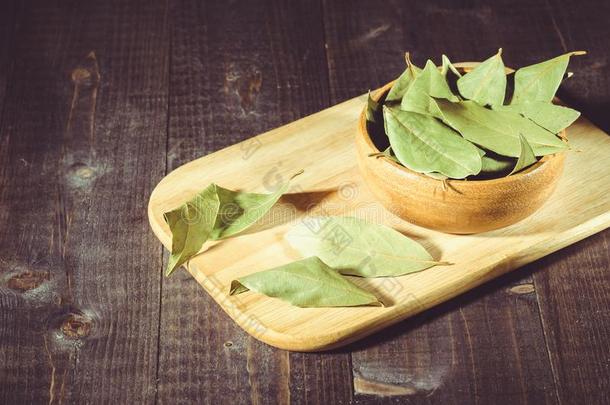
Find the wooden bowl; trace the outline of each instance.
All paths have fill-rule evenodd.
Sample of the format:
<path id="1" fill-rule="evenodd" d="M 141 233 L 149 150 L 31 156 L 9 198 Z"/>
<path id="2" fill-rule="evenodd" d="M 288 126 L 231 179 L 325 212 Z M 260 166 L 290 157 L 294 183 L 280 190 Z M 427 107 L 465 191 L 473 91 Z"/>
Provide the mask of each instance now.
<path id="1" fill-rule="evenodd" d="M 369 157 L 373 153 L 379 153 L 367 130 L 365 111 L 362 111 L 359 121 L 356 141 L 360 171 L 368 186 L 379 201 L 389 210 L 403 219 L 421 226 L 449 233 L 468 234 L 483 232 L 500 228 L 513 224 L 529 216 L 542 206 L 552 193 L 564 168 L 565 154 L 561 153 L 545 156 L 536 163 L 523 171 L 507 177 L 487 180 L 448 180 L 445 188 L 443 182 L 413 171 L 386 158 Z M 377 101 L 392 87 L 392 81 L 377 91 L 372 97 Z M 468 69 L 472 64 L 464 63 L 455 66 Z M 561 135 L 565 138 L 565 130 Z"/>

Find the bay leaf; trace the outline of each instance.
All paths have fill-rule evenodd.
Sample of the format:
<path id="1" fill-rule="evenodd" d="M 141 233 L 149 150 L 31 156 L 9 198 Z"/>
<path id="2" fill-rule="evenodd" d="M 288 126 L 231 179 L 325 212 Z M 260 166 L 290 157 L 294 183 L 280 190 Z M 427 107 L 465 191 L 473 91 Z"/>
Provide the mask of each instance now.
<path id="1" fill-rule="evenodd" d="M 449 179 L 449 177 L 440 173 L 434 172 L 428 172 L 430 173 L 425 173 L 425 175 L 434 179 L 437 180 L 443 181 Z"/>
<path id="2" fill-rule="evenodd" d="M 448 57 L 444 54 L 443 54 L 441 58 L 442 62 L 441 69 L 441 75 L 446 76 L 449 71 L 453 72 L 456 76 L 461 77 L 462 77 L 462 75 L 457 68 L 453 65 Z"/>
<path id="3" fill-rule="evenodd" d="M 438 98 L 437 103 L 443 115 L 443 121 L 462 134 L 464 138 L 482 147 L 504 156 L 513 157 L 520 157 L 520 150 L 519 133 L 523 134 L 531 146 L 536 156 L 540 156 L 559 152 L 567 148 L 567 144 L 561 140 L 557 136 L 518 114 L 511 111 L 490 110 L 470 100 L 457 103 L 448 102 Z"/>
<path id="4" fill-rule="evenodd" d="M 393 151 L 401 163 L 412 170 L 422 173 L 437 172 L 455 179 L 463 178 L 478 173 L 481 168 L 481 159 L 475 147 L 453 130 L 436 119 L 432 117 L 413 112 L 404 111 L 390 108 L 384 106 L 384 115 L 387 134 Z"/>
<path id="5" fill-rule="evenodd" d="M 164 218 L 170 228 L 172 235 L 172 243 L 171 252 L 166 271 L 167 277 L 177 268 L 196 255 L 210 236 L 215 222 L 220 205 L 219 197 L 216 191 L 216 185 L 212 184 L 205 189 L 186 203 L 179 207 L 171 211 L 164 213 Z"/>
<path id="6" fill-rule="evenodd" d="M 386 97 L 386 102 L 400 102 L 407 90 L 421 71 L 422 70 L 413 64 L 410 59 L 410 55 L 408 52 L 405 54 L 405 58 L 407 66 L 405 70 L 398 78 L 394 83 L 387 96 Z"/>
<path id="7" fill-rule="evenodd" d="M 516 159 L 508 157 L 498 155 L 492 152 L 488 152 L 482 149 L 478 148 L 480 155 L 481 153 L 482 166 L 480 174 L 485 177 L 489 177 L 494 175 L 498 177 L 502 175 L 507 175 L 516 164 Z"/>
<path id="8" fill-rule="evenodd" d="M 386 158 L 399 164 L 402 165 L 400 162 L 392 152 L 390 146 L 382 152 L 368 154 L 369 157 L 382 158 Z M 440 181 L 446 181 L 449 177 L 440 173 L 434 172 L 427 173 L 423 173 L 427 176 Z"/>
<path id="9" fill-rule="evenodd" d="M 523 135 L 519 133 L 520 147 L 520 154 L 515 166 L 509 175 L 516 173 L 528 167 L 536 162 L 537 160 L 531 147 Z"/>
<path id="10" fill-rule="evenodd" d="M 543 62 L 518 69 L 515 74 L 515 89 L 510 104 L 516 104 L 528 101 L 534 101 L 551 102 L 563 78 L 571 56 L 587 54 L 585 51 L 576 51 L 564 54 L 552 59 Z"/>
<path id="11" fill-rule="evenodd" d="M 313 230 L 309 225 L 309 221 L 300 223 L 288 232 L 285 237 L 292 247 L 299 251 L 303 256 L 316 256 L 333 268 L 343 274 L 367 277 L 374 277 L 397 276 L 420 271 L 438 265 L 445 265 L 449 263 L 435 261 L 425 248 L 415 241 L 388 227 L 371 223 L 352 217 L 318 217 L 310 219 L 318 225 Z"/>
<path id="12" fill-rule="evenodd" d="M 273 192 L 268 194 L 252 193 L 230 190 L 216 185 L 216 191 L 219 199 L 220 205 L 218 213 L 210 239 L 215 240 L 227 238 L 238 234 L 248 228 L 262 218 L 289 188 L 291 180 L 304 172 L 301 170 L 284 182 Z"/>
<path id="13" fill-rule="evenodd" d="M 411 86 L 408 88 L 403 97 L 401 104 L 401 108 L 404 109 L 409 107 L 409 94 L 414 93 L 422 93 L 437 98 L 443 98 L 452 101 L 459 101 L 459 98 L 453 94 L 448 84 L 445 76 L 434 64 L 431 60 L 428 60 L 424 68 L 413 81 Z"/>
<path id="14" fill-rule="evenodd" d="M 381 113 L 381 105 L 377 102 L 371 97 L 371 93 L 369 90 L 367 100 L 367 104 L 365 116 L 367 121 L 373 123 L 378 123 Z"/>
<path id="15" fill-rule="evenodd" d="M 401 103 L 400 109 L 404 111 L 410 111 L 439 118 L 441 113 L 434 98 L 441 98 L 456 102 L 460 100 L 452 92 L 448 84 L 445 76 L 437 68 L 432 61 L 428 60 L 422 72 L 416 78 L 403 97 Z"/>
<path id="16" fill-rule="evenodd" d="M 460 93 L 464 98 L 474 101 L 481 105 L 502 105 L 504 101 L 507 81 L 504 64 L 501 57 L 502 49 L 500 48 L 497 54 L 489 58 L 474 68 L 474 69 L 463 76 L 457 81 L 457 86 Z"/>
<path id="17" fill-rule="evenodd" d="M 381 306 L 381 302 L 372 294 L 347 280 L 317 257 L 311 257 L 267 270 L 251 274 L 232 281 L 230 288 L 230 295 L 235 295 L 251 290 L 272 297 L 279 298 L 299 307 L 339 307 L 372 305 Z"/>
<path id="18" fill-rule="evenodd" d="M 504 110 L 516 112 L 533 121 L 538 125 L 555 134 L 568 127 L 580 116 L 580 112 L 567 107 L 562 106 L 547 102 L 537 101 L 526 101 L 521 103 L 495 107 L 494 109 Z"/>
<path id="19" fill-rule="evenodd" d="M 372 153 L 368 155 L 368 157 L 381 158 L 386 158 L 390 160 L 400 164 L 400 162 L 393 153 L 390 146 L 384 150 L 384 151 L 376 153 Z"/>

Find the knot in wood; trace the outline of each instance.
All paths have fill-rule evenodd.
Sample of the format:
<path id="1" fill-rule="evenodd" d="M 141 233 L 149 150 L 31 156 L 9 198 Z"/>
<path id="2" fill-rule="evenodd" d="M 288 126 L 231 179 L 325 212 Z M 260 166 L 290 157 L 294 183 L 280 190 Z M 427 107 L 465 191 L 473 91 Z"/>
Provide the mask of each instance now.
<path id="1" fill-rule="evenodd" d="M 44 281 L 48 281 L 50 277 L 50 273 L 47 271 L 42 271 L 36 272 L 27 270 L 21 273 L 15 275 L 8 279 L 7 283 L 7 287 L 13 290 L 24 292 L 34 289 L 41 285 Z"/>
<path id="2" fill-rule="evenodd" d="M 77 68 L 72 71 L 71 78 L 73 82 L 77 84 L 81 84 L 87 81 L 91 78 L 91 73 L 89 70 L 82 68 Z"/>
<path id="3" fill-rule="evenodd" d="M 67 318 L 63 321 L 60 327 L 61 332 L 67 337 L 71 339 L 78 339 L 83 338 L 87 336 L 91 333 L 92 325 L 92 321 L 87 317 L 81 314 L 76 314 L 68 314 Z"/>

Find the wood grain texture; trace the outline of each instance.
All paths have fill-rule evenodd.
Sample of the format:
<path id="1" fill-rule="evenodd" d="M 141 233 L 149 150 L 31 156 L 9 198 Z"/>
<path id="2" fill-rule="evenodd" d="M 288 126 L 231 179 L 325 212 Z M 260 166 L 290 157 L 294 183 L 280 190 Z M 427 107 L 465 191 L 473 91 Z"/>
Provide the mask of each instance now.
<path id="1" fill-rule="evenodd" d="M 240 151 L 240 160 L 255 158 L 262 144 L 254 135 L 309 114 L 329 105 L 326 66 L 320 9 L 316 3 L 249 2 L 233 3 L 180 1 L 171 5 L 172 43 L 168 156 L 168 172 L 195 158 L 247 138 Z M 159 372 L 159 402 L 192 401 L 215 403 L 221 398 L 239 403 L 329 403 L 346 403 L 351 395 L 351 377 L 348 354 L 306 355 L 275 350 L 250 337 L 227 317 L 188 275 L 178 272 L 175 276 L 163 280 L 163 290 Z"/>
<path id="2" fill-rule="evenodd" d="M 610 3 L 602 1 L 431 1 L 423 2 L 377 1 L 229 2 L 162 1 L 56 2 L 0 1 L 0 403 L 92 403 L 106 401 L 142 403 L 475 403 L 608 403 L 609 324 L 607 317 L 610 277 L 607 230 L 352 345 L 327 353 L 290 353 L 266 346 L 239 329 L 185 271 L 161 281 L 161 250 L 145 221 L 143 209 L 152 187 L 167 172 L 191 160 L 365 92 L 395 78 L 403 69 L 402 51 L 411 50 L 416 64 L 446 52 L 453 60 L 481 60 L 503 46 L 506 65 L 523 66 L 578 47 L 590 51 L 585 58 L 575 58 L 570 65 L 575 74 L 560 90 L 559 96 L 609 133 L 608 18 Z M 91 72 L 90 51 L 94 49 L 101 77 L 97 87 L 94 141 L 78 135 L 88 132 L 93 85 L 86 79 L 75 105 L 71 129 L 66 128 L 74 93 L 73 71 Z M 244 156 L 260 150 L 255 137 L 242 150 Z M 113 215 L 115 207 L 124 209 L 117 223 Z"/>
<path id="3" fill-rule="evenodd" d="M 25 3 L 15 44 L 14 66 L 2 121 L 2 165 L 0 255 L 2 266 L 2 323 L 0 327 L 2 346 L 0 403 L 24 403 L 151 402 L 155 389 L 161 250 L 147 230 L 141 203 L 164 171 L 157 163 L 164 160 L 167 75 L 164 2 L 51 3 L 42 1 Z"/>
<path id="4" fill-rule="evenodd" d="M 332 84 L 339 101 L 382 84 L 386 77 L 396 77 L 403 69 L 402 52 L 409 50 L 416 63 L 423 64 L 429 56 L 438 62 L 439 55 L 444 52 L 453 59 L 483 60 L 502 46 L 504 61 L 511 66 L 524 66 L 581 46 L 589 50 L 588 58 L 572 61 L 570 70 L 578 73 L 560 89 L 560 97 L 573 104 L 608 132 L 608 124 L 598 117 L 607 116 L 608 88 L 598 84 L 608 83 L 606 75 L 599 73 L 607 64 L 606 40 L 608 27 L 602 20 L 605 6 L 589 1 L 583 14 L 578 5 L 563 1 L 539 2 L 459 2 L 447 1 L 425 2 L 387 2 L 383 6 L 367 1 L 355 1 L 352 7 L 344 7 L 336 2 L 326 1 L 325 6 L 325 22 Z M 370 403 L 400 402 L 407 398 L 427 403 L 501 402 L 503 392 L 521 393 L 532 402 L 558 402 L 554 382 L 538 308 L 539 292 L 535 288 L 531 274 L 536 271 L 542 278 L 555 273 L 542 261 L 526 266 L 522 271 L 491 282 L 494 287 L 489 294 L 498 307 L 504 308 L 515 316 L 509 317 L 504 314 L 491 318 L 479 307 L 471 307 L 466 311 L 471 336 L 480 341 L 494 342 L 497 328 L 517 342 L 514 318 L 522 332 L 520 342 L 530 348 L 528 352 L 517 349 L 498 351 L 492 344 L 489 355 L 473 357 L 473 362 L 452 363 L 452 379 L 443 381 L 441 387 L 425 398 L 426 392 L 387 397 L 375 389 L 369 394 L 356 393 L 357 402 Z M 356 377 L 359 369 L 376 371 L 378 364 L 395 364 L 394 382 L 398 385 L 410 385 L 417 365 L 407 360 L 414 357 L 422 359 L 421 343 L 398 325 L 387 330 L 393 337 L 385 348 L 379 346 L 373 354 L 353 353 L 352 360 Z M 491 371 L 502 384 L 491 386 L 478 383 L 477 395 L 463 388 Z M 426 328 L 446 333 L 448 321 L 442 318 L 425 321 Z M 580 351 L 598 353 L 598 360 L 608 357 L 599 346 L 573 347 L 574 353 Z M 586 390 L 586 383 L 578 392 L 584 402 L 595 393 Z M 506 366 L 497 367 L 490 361 L 500 355 L 507 359 Z M 467 348 L 468 336 L 459 333 L 452 336 Z M 525 295 L 502 294 L 511 284 Z M 429 359 L 448 349 L 432 347 L 427 355 Z M 458 312 L 461 302 L 458 298 L 448 311 Z M 579 42 L 565 41 L 579 35 L 583 40 Z M 363 61 L 368 59 L 377 63 L 351 63 L 352 60 Z M 555 364 L 555 368 L 569 367 L 568 362 Z M 396 348 L 405 354 L 397 360 Z M 605 264 L 604 274 L 608 277 L 609 262 Z M 366 39 L 357 43 L 361 46 L 350 46 L 357 39 Z M 572 297 L 564 295 L 568 308 Z M 552 256 L 562 258 L 564 253 L 560 251 Z M 559 325 L 547 325 L 556 330 Z M 529 310 L 524 310 L 524 302 Z"/>
<path id="5" fill-rule="evenodd" d="M 605 404 L 610 401 L 610 329 L 609 317 L 610 299 L 610 265 L 609 246 L 610 230 L 563 250 L 561 255 L 548 257 L 541 261 L 542 271 L 535 273 L 534 277 L 547 344 L 559 400 L 563 403 L 580 403 Z M 547 5 L 557 38 L 563 49 L 572 49 L 579 46 L 586 47 L 588 54 L 586 59 L 575 63 L 573 80 L 568 81 L 561 92 L 562 97 L 575 105 L 607 132 L 610 128 L 610 117 L 607 113 L 610 103 L 610 78 L 604 71 L 608 64 L 608 40 L 610 29 L 603 16 L 610 12 L 610 3 L 596 4 L 589 2 L 579 6 L 566 1 L 549 1 Z M 586 23 L 591 29 L 586 30 L 574 29 Z"/>
<path id="6" fill-rule="evenodd" d="M 397 218 L 384 209 L 370 194 L 356 168 L 355 131 L 365 97 L 363 95 L 259 136 L 262 145 L 258 156 L 248 160 L 240 159 L 241 143 L 181 166 L 163 179 L 152 193 L 149 204 L 149 217 L 152 229 L 166 247 L 171 246 L 171 234 L 162 214 L 178 207 L 213 182 L 226 187 L 257 191 L 270 189 L 265 180 L 272 173 L 276 173 L 278 182 L 287 181 L 287 176 L 302 169 L 306 172 L 293 181 L 293 194 L 285 198 L 257 231 L 216 243 L 188 262 L 189 271 L 235 321 L 260 340 L 280 348 L 301 351 L 325 350 L 351 342 L 451 298 L 495 277 L 553 252 L 610 226 L 610 196 L 606 190 L 610 168 L 602 163 L 604 156 L 610 152 L 610 137 L 582 118 L 567 130 L 573 148 L 583 151 L 567 155 L 565 172 L 552 198 L 535 214 L 514 225 L 486 233 L 470 235 L 452 235 L 418 227 Z M 282 237 L 288 228 L 301 221 L 315 228 L 311 218 L 316 215 L 351 215 L 388 225 L 420 241 L 433 252 L 436 260 L 452 262 L 453 266 L 438 266 L 429 270 L 396 278 L 356 279 L 357 283 L 378 294 L 388 307 L 330 308 L 301 309 L 251 292 L 228 297 L 230 281 L 255 271 L 275 267 L 300 258 Z M 337 228 L 325 231 L 325 237 L 339 238 L 343 247 L 349 245 L 350 235 Z M 601 162 L 595 166 L 600 178 L 586 178 L 586 168 L 591 166 L 591 162 Z M 249 173 L 247 179 L 239 173 Z M 387 285 L 388 279 L 393 285 L 391 289 Z"/>

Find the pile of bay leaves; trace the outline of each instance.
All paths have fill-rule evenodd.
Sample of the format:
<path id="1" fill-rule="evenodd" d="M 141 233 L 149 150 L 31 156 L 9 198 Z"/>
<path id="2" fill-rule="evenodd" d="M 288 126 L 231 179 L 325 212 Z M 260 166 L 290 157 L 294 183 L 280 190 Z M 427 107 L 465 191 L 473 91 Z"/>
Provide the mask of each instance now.
<path id="1" fill-rule="evenodd" d="M 368 128 L 377 127 L 388 136 L 390 147 L 375 157 L 387 157 L 414 171 L 439 179 L 481 179 L 503 177 L 520 171 L 535 163 L 539 157 L 563 151 L 568 147 L 567 141 L 557 135 L 578 118 L 580 112 L 551 102 L 564 77 L 570 56 L 583 55 L 583 51 L 571 52 L 543 62 L 525 67 L 507 75 L 500 51 L 463 75 L 444 54 L 440 69 L 429 59 L 423 69 L 414 65 L 406 54 L 407 67 L 379 104 L 369 96 L 366 114 Z"/>
<path id="2" fill-rule="evenodd" d="M 354 217 L 316 216 L 307 216 L 300 219 L 286 235 L 285 239 L 304 258 L 272 269 L 254 272 L 231 282 L 230 295 L 239 294 L 250 290 L 270 296 L 279 298 L 299 307 L 327 307 L 372 305 L 383 305 L 375 295 L 352 282 L 345 276 L 366 277 L 393 277 L 424 270 L 437 265 L 445 265 L 450 263 L 435 261 L 423 246 L 392 228 L 367 222 Z M 210 240 L 221 240 L 242 235 L 260 220 L 289 189 L 289 181 L 268 195 L 230 190 L 212 183 L 181 206 L 163 215 L 172 235 L 172 246 L 166 274 L 170 275 L 174 270 L 199 254 L 205 243 Z"/>

